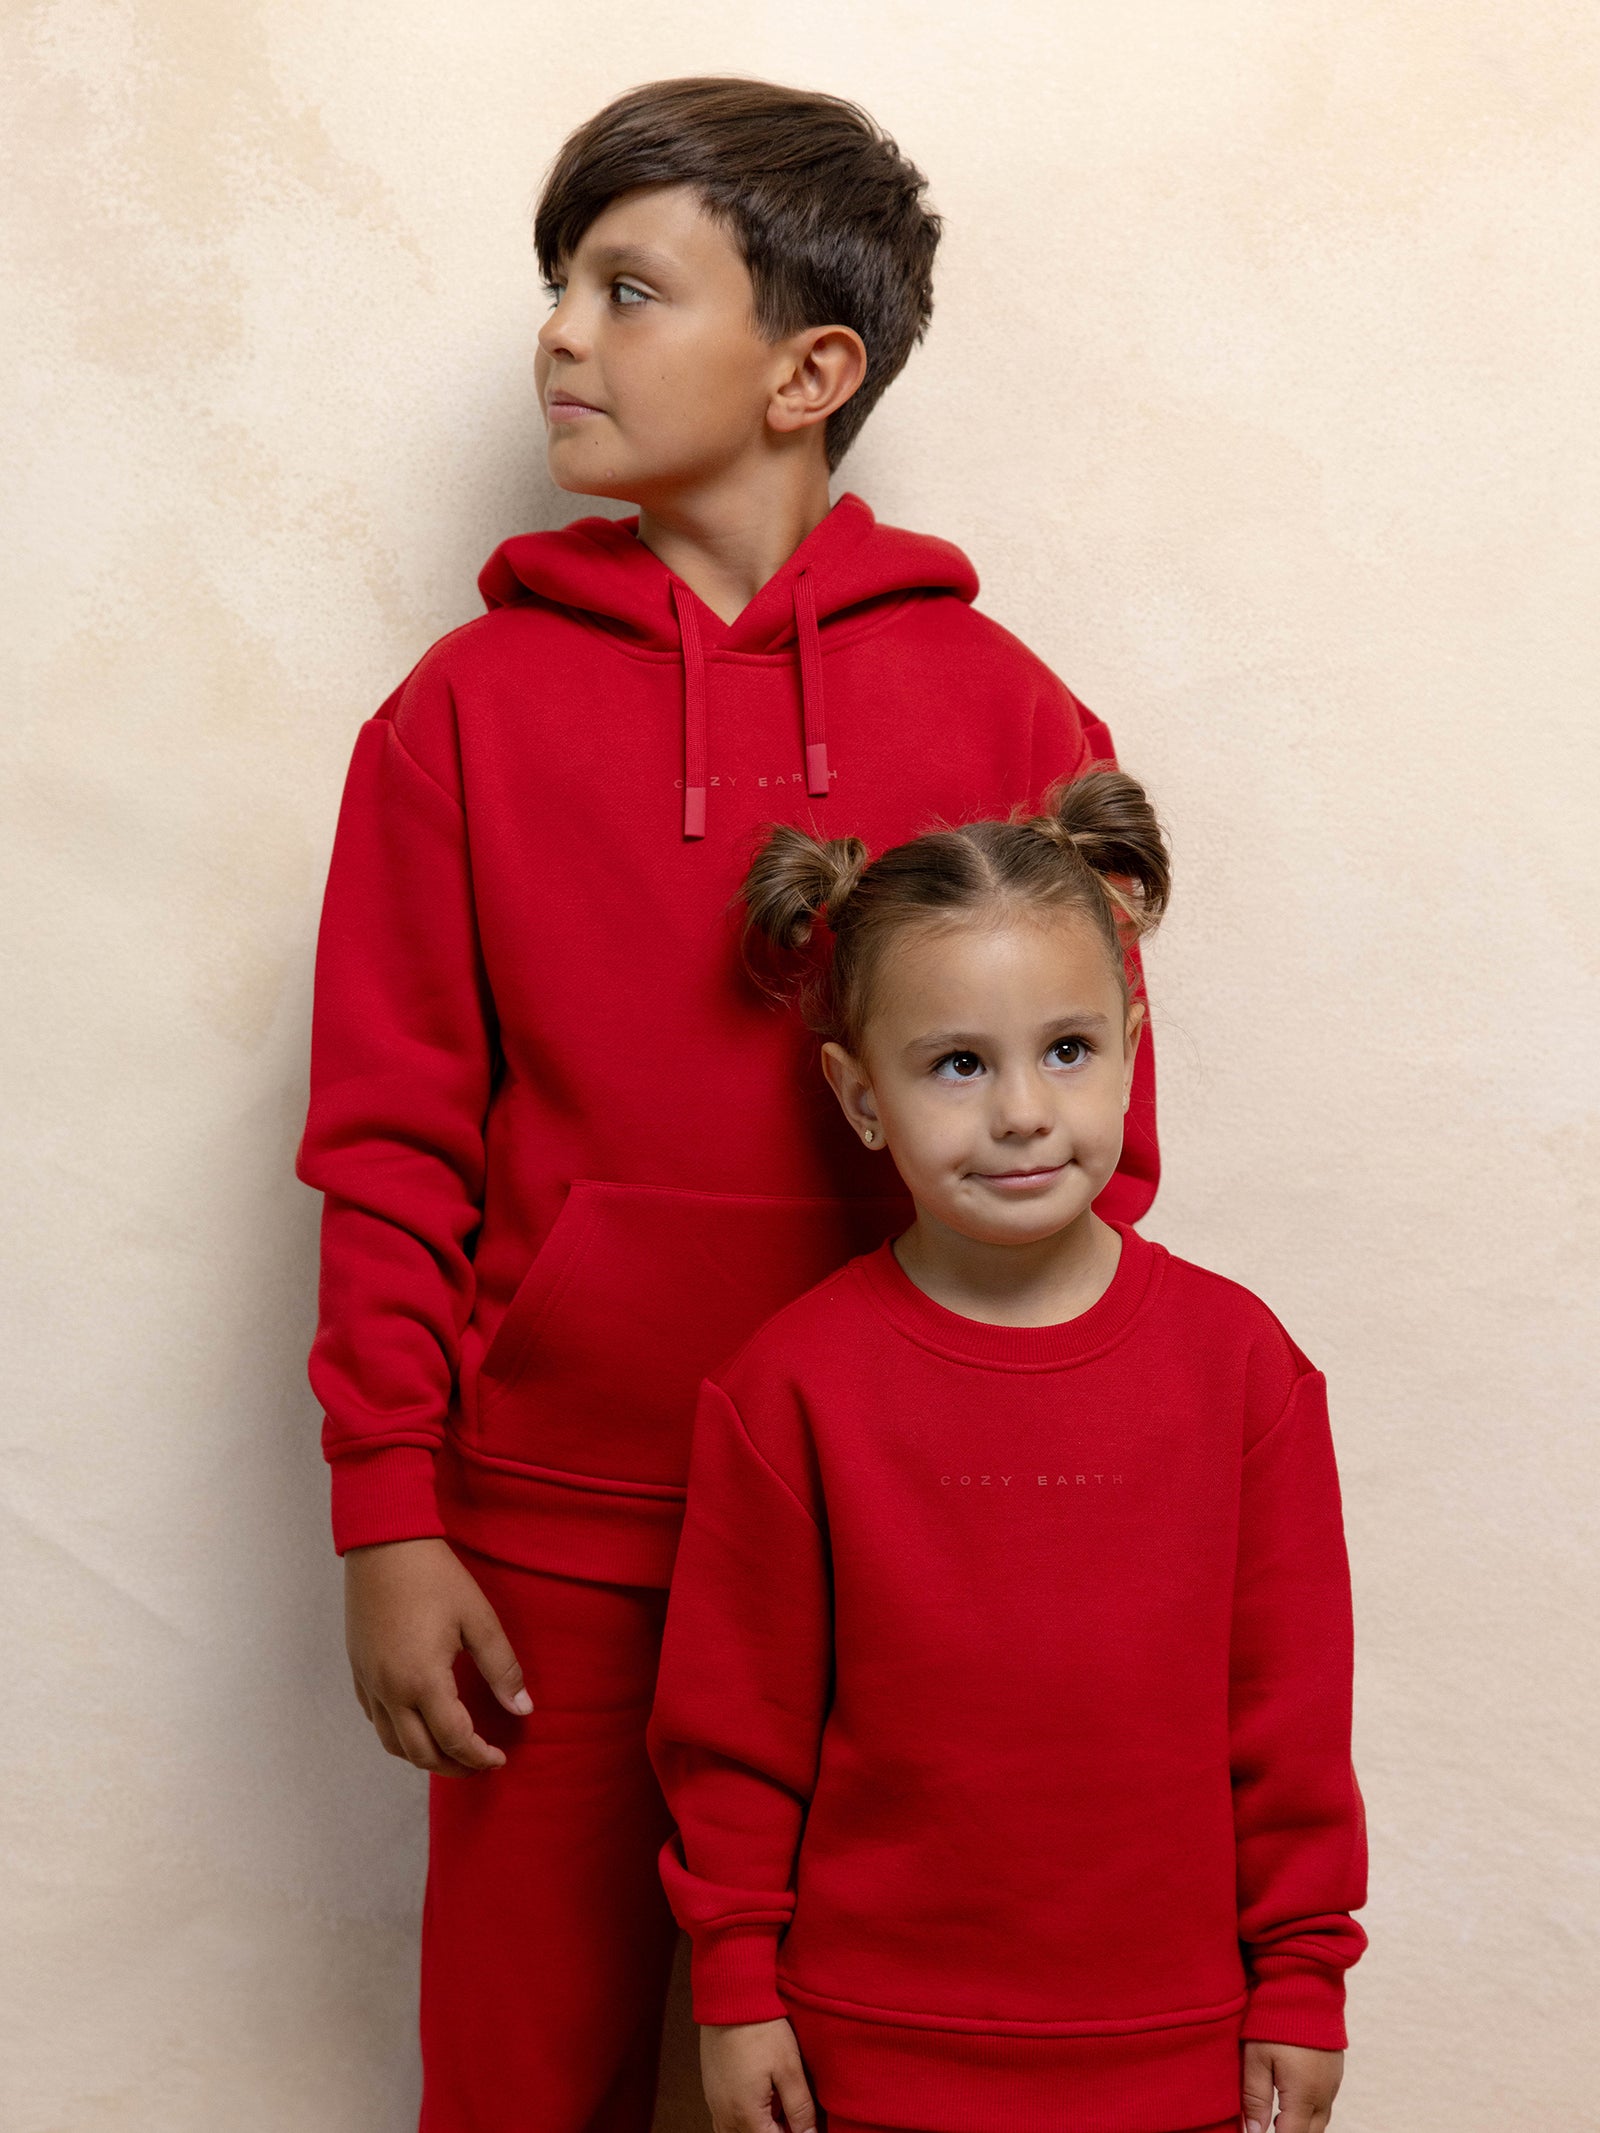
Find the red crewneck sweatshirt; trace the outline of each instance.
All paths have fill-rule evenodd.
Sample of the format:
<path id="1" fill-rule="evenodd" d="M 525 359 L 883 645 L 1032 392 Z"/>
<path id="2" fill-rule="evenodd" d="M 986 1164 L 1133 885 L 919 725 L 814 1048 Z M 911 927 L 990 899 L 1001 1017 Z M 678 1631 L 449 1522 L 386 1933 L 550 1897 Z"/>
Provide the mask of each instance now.
<path id="1" fill-rule="evenodd" d="M 1103 1298 L 1073 1322 L 1022 1330 L 952 1315 L 914 1287 L 885 1243 L 777 1315 L 703 1393 L 649 1744 L 680 1832 L 661 1854 L 666 1889 L 693 1942 L 694 2010 L 703 2024 L 790 2018 L 824 2106 L 875 2124 L 980 2133 L 1168 2133 L 1239 2109 L 1239 2036 L 1341 2048 L 1343 1973 L 1365 1944 L 1349 1913 L 1364 1900 L 1364 1819 L 1349 1752 L 1351 1624 L 1339 1496 L 1321 1378 L 1255 1297 L 1123 1229 L 1119 1267 Z"/>
<path id="2" fill-rule="evenodd" d="M 782 820 L 885 847 L 944 819 L 1000 814 L 1111 751 L 1106 731 L 1020 642 L 971 607 L 978 581 L 958 549 L 878 524 L 864 502 L 845 495 L 733 624 L 725 625 L 636 538 L 635 521 L 593 518 L 505 543 L 480 579 L 490 612 L 438 643 L 359 735 L 340 814 L 318 950 L 310 1102 L 298 1171 L 325 1194 L 319 1327 L 312 1355 L 340 1547 L 443 1532 L 509 1561 L 583 1576 L 665 1584 L 679 1527 L 696 1388 L 770 1313 L 906 1219 L 898 1178 L 838 1131 L 810 1040 L 742 974 L 736 892 L 763 826 Z M 1102 1204 L 1132 1220 L 1150 1203 L 1156 1174 L 1153 1086 L 1143 1045 L 1127 1155 Z"/>

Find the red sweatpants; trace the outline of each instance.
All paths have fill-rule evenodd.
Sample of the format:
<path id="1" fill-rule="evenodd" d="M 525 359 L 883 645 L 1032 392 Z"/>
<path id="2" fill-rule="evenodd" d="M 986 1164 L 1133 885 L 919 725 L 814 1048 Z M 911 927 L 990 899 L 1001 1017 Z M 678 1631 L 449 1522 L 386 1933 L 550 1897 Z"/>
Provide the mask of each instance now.
<path id="1" fill-rule="evenodd" d="M 461 1660 L 457 1676 L 480 1733 L 507 1751 L 507 1764 L 496 1772 L 430 1780 L 429 1866 L 422 1935 L 421 2035 L 424 2073 L 421 2133 L 648 2133 L 654 2111 L 663 2011 L 678 1933 L 658 1880 L 657 1856 L 671 1824 L 644 1747 L 666 1605 L 665 1591 L 584 1582 L 502 1564 L 458 1550 L 494 1606 L 520 1662 L 535 1711 L 519 1721 L 493 1702 L 470 1660 Z"/>

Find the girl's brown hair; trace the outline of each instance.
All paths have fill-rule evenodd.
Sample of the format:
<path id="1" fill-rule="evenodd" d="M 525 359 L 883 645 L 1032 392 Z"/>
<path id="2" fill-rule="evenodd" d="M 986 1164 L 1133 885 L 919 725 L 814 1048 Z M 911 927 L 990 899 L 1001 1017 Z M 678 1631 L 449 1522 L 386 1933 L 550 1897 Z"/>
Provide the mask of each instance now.
<path id="1" fill-rule="evenodd" d="M 1039 908 L 1080 910 L 1098 930 L 1125 991 L 1129 989 L 1128 950 L 1160 921 L 1170 893 L 1170 859 L 1162 831 L 1142 786 L 1124 772 L 1100 769 L 1053 788 L 1040 814 L 936 830 L 886 851 L 872 862 L 858 837 L 821 841 L 787 825 L 772 829 L 744 883 L 746 960 L 759 982 L 779 991 L 753 951 L 758 934 L 780 951 L 797 955 L 812 942 L 817 921 L 824 919 L 833 937 L 833 954 L 820 968 L 814 963 L 797 988 L 810 1027 L 857 1052 L 867 1017 L 873 981 L 893 940 L 910 925 L 965 921 L 982 914 Z"/>

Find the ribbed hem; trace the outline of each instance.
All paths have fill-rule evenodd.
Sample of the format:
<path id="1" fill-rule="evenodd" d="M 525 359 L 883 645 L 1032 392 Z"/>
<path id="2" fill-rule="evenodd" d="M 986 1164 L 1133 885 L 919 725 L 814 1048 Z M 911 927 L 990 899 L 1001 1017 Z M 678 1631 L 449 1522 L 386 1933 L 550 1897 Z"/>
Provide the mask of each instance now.
<path id="1" fill-rule="evenodd" d="M 889 2127 L 843 2116 L 835 2110 L 828 2112 L 823 2133 L 904 2133 L 904 2129 Z M 1201 2127 L 1181 2129 L 1181 2133 L 1240 2133 L 1241 2116 L 1239 2110 L 1233 2110 L 1222 2119 Z M 1173 2133 L 1180 2133 L 1180 2129 L 1173 2129 Z"/>
<path id="2" fill-rule="evenodd" d="M 1010 1326 L 975 1320 L 944 1308 L 918 1288 L 900 1265 L 891 1239 L 855 1263 L 855 1270 L 878 1310 L 903 1336 L 944 1357 L 990 1369 L 1036 1372 L 1072 1367 L 1104 1352 L 1122 1338 L 1149 1296 L 1167 1254 L 1123 1224 L 1112 1224 L 1122 1242 L 1117 1267 L 1106 1290 L 1087 1310 L 1070 1320 L 1044 1326 Z"/>
<path id="3" fill-rule="evenodd" d="M 658 1484 L 623 1483 L 485 1456 L 448 1437 L 437 1460 L 438 1502 L 449 1536 L 474 1550 L 512 1565 L 597 1581 L 666 1588 L 670 1582 L 682 1524 L 685 1490 Z"/>
<path id="4" fill-rule="evenodd" d="M 823 2109 L 873 2125 L 916 2127 L 924 2133 L 1110 2133 L 1171 2133 L 1171 2128 L 1207 2125 L 1239 2112 L 1239 2011 L 1118 2035 L 1025 2036 L 951 2030 L 843 2016 L 779 1978 L 779 1990 Z"/>
<path id="5" fill-rule="evenodd" d="M 691 1957 L 691 1984 L 694 2020 L 699 2024 L 722 2025 L 783 2019 L 787 2011 L 776 1987 L 776 1955 L 780 1929 L 775 1926 L 735 1926 L 713 1934 L 696 1934 Z"/>
<path id="6" fill-rule="evenodd" d="M 1258 1978 L 1250 1991 L 1241 2033 L 1244 2038 L 1336 2051 L 1345 2049 L 1348 2042 L 1344 2018 L 1345 1984 L 1343 1972 L 1312 1965 L 1291 1964 Z"/>
<path id="7" fill-rule="evenodd" d="M 435 1454 L 421 1446 L 395 1445 L 368 1452 L 343 1454 L 331 1462 L 331 1493 L 334 1546 L 341 1555 L 354 1548 L 407 1539 L 444 1536 L 445 1531 L 435 1491 Z"/>

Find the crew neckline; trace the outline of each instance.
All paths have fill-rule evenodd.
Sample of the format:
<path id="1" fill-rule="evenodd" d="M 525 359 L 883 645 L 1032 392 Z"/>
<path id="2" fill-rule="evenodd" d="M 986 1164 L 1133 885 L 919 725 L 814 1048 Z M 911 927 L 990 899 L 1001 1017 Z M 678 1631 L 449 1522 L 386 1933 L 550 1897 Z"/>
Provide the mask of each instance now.
<path id="1" fill-rule="evenodd" d="M 1111 1222 L 1122 1242 L 1117 1267 L 1104 1293 L 1081 1314 L 1060 1323 L 1029 1327 L 993 1324 L 953 1312 L 924 1293 L 898 1263 L 891 1238 L 856 1262 L 873 1301 L 901 1332 L 925 1348 L 965 1361 L 1000 1369 L 1043 1370 L 1075 1365 L 1099 1353 L 1119 1339 L 1144 1303 L 1155 1279 L 1162 1248 L 1140 1237 L 1129 1225 Z"/>

